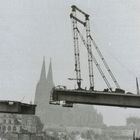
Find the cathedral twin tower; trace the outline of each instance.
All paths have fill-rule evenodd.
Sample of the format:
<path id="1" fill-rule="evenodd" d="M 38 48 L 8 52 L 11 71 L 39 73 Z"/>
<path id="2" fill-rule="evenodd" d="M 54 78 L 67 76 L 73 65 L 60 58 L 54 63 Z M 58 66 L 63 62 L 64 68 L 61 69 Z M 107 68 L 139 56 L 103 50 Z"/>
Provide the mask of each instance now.
<path id="1" fill-rule="evenodd" d="M 45 60 L 45 58 L 44 57 L 43 61 L 40 78 L 38 84 L 37 82 L 35 97 L 35 103 L 37 106 L 36 111 L 36 115 L 39 116 L 42 122 L 46 127 L 55 126 L 62 126 L 84 127 L 98 127 L 103 125 L 103 119 L 101 114 L 97 113 L 97 112 L 92 106 L 84 105 L 76 105 L 72 108 L 65 108 L 60 106 L 54 105 L 50 105 L 49 103 L 50 97 L 50 93 L 52 89 L 54 86 L 52 69 L 52 65 L 50 61 L 47 77 L 46 75 Z"/>

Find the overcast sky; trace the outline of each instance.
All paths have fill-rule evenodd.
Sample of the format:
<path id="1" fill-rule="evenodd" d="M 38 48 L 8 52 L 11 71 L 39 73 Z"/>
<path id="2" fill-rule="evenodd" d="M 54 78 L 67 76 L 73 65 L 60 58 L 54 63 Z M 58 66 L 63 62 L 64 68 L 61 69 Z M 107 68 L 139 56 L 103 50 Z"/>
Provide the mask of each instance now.
<path id="1" fill-rule="evenodd" d="M 52 58 L 52 62 L 55 85 L 65 85 L 69 87 L 74 87 L 75 83 L 66 79 L 70 77 L 74 77 L 74 66 L 73 43 L 71 22 L 69 16 L 71 10 L 70 6 L 74 4 L 90 14 L 91 29 L 95 40 L 101 50 L 122 88 L 127 91 L 136 92 L 135 76 L 136 77 L 140 78 L 140 70 L 139 72 L 140 64 L 140 0 L 71 0 L 0 0 L 0 99 L 21 100 L 24 98 L 24 103 L 34 99 L 35 89 L 37 82 L 39 79 L 43 56 L 46 56 L 46 69 L 48 69 L 50 58 Z M 105 123 L 112 124 L 125 124 L 125 117 L 135 115 L 140 116 L 140 110 L 130 109 L 125 109 L 105 107 L 98 107 L 98 109 L 104 116 Z M 88 75 L 86 51 L 84 47 L 81 47 L 82 57 L 81 62 L 83 82 L 82 87 L 88 86 Z M 95 67 L 95 88 L 101 90 L 106 87 Z"/>

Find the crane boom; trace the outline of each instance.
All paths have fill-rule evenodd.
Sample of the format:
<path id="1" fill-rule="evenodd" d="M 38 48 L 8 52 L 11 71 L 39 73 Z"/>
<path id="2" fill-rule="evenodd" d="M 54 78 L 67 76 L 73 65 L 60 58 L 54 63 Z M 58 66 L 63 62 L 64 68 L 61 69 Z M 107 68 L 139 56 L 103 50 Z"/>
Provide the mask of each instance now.
<path id="1" fill-rule="evenodd" d="M 138 78 L 136 76 L 136 85 L 137 91 L 137 95 L 140 95 L 140 91 L 139 87 Z"/>
<path id="2" fill-rule="evenodd" d="M 102 77 L 110 91 L 112 91 L 112 89 L 110 84 L 106 77 L 99 64 L 94 56 L 91 49 L 90 51 L 88 47 L 88 46 L 84 38 L 80 32 L 78 28 L 77 29 L 78 33 L 84 45 L 87 49 L 88 53 L 93 61 L 94 61 L 95 64 Z"/>
<path id="3" fill-rule="evenodd" d="M 90 28 L 89 17 L 87 14 L 85 17 L 86 27 L 85 25 L 86 29 L 86 44 L 88 45 L 86 45 L 88 52 L 88 59 L 89 73 L 90 88 L 90 90 L 94 90 L 94 81 L 93 66 L 93 62 L 92 55 L 89 53 L 92 52 L 91 45 L 90 32 Z"/>
<path id="4" fill-rule="evenodd" d="M 120 87 L 116 79 L 108 65 L 100 50 L 93 38 L 92 38 L 90 34 L 90 38 L 93 44 L 93 45 L 98 53 L 98 54 L 100 57 L 103 63 L 109 74 L 117 88 L 121 89 L 120 88 Z"/>
<path id="5" fill-rule="evenodd" d="M 72 20 L 73 30 L 74 45 L 74 49 L 75 61 L 75 66 L 76 76 L 78 89 L 81 89 L 81 73 L 80 64 L 80 60 L 79 45 L 78 39 L 77 26 L 77 20 L 73 18 L 70 16 Z M 76 11 L 74 7 L 72 9 L 72 13 L 76 18 Z"/>
<path id="6" fill-rule="evenodd" d="M 89 73 L 90 89 L 93 90 L 94 90 L 94 81 L 93 68 L 93 64 L 92 60 L 93 61 L 90 54 L 89 53 L 91 51 L 91 47 L 90 32 L 89 17 L 90 16 L 81 10 L 82 9 L 77 8 L 74 4 L 72 7 L 72 14 L 71 12 L 70 17 L 73 21 L 72 20 L 73 26 L 74 42 L 75 59 L 75 68 L 77 80 L 78 88 L 81 88 L 81 80 L 78 79 L 81 79 L 80 64 L 80 60 L 79 45 L 78 41 L 77 28 L 77 22 L 81 24 L 85 27 L 86 31 L 87 48 L 88 50 L 89 48 L 88 54 L 88 61 Z M 77 18 L 76 15 L 76 11 L 77 11 L 82 14 L 84 15 L 85 19 L 85 21 L 83 21 Z"/>
<path id="7" fill-rule="evenodd" d="M 71 8 L 76 10 L 83 14 L 83 15 L 88 16 L 89 16 L 89 15 L 80 9 L 75 5 L 72 5 Z"/>

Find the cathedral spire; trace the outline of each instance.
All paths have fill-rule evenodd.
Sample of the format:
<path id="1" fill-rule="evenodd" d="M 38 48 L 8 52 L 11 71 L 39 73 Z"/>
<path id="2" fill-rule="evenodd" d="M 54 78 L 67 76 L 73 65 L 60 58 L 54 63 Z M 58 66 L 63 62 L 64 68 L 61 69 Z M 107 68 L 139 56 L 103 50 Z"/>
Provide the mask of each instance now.
<path id="1" fill-rule="evenodd" d="M 51 59 L 50 58 L 50 62 L 47 76 L 47 81 L 53 86 L 54 85 L 53 78 L 52 65 Z"/>
<path id="2" fill-rule="evenodd" d="M 46 74 L 45 61 L 45 57 L 43 57 L 43 62 L 41 71 L 40 80 L 42 80 L 46 79 Z"/>

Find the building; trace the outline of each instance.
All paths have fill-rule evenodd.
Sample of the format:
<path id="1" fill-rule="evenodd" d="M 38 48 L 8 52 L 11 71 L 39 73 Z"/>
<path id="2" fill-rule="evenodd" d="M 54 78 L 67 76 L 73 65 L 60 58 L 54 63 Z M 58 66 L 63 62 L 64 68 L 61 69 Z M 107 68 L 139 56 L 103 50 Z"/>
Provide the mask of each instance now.
<path id="1" fill-rule="evenodd" d="M 66 126 L 85 127 L 101 127 L 105 124 L 103 124 L 103 119 L 102 115 L 97 112 L 93 106 L 87 105 L 74 105 L 74 107 L 72 108 L 65 108 L 58 105 L 50 105 L 49 103 L 50 99 L 50 95 L 51 91 L 54 86 L 52 69 L 52 65 L 50 61 L 50 63 L 48 73 L 46 78 L 45 58 L 43 61 L 40 78 L 38 84 L 37 82 L 35 97 L 35 103 L 37 106 L 36 111 L 36 115 L 40 117 L 41 121 L 43 122 L 45 126 L 49 127 L 50 126 Z"/>
<path id="2" fill-rule="evenodd" d="M 5 114 L 1 113 L 0 116 L 0 139 L 9 140 L 25 140 L 29 139 L 31 136 L 34 140 L 38 139 L 37 140 L 44 138 L 44 133 L 42 132 L 43 126 L 40 120 L 37 116 L 31 115 L 25 115 L 9 114 Z"/>
<path id="3" fill-rule="evenodd" d="M 19 133 L 21 130 L 21 121 L 20 116 L 19 116 L 12 114 L 1 114 L 0 119 L 0 132 L 3 133 L 13 132 L 14 133 Z"/>
<path id="4" fill-rule="evenodd" d="M 108 126 L 110 127 L 105 127 L 107 128 L 103 130 L 103 133 L 107 134 L 110 138 L 112 140 L 132 140 L 133 138 L 133 130 L 129 128 L 126 126 Z"/>
<path id="5" fill-rule="evenodd" d="M 22 115 L 21 118 L 21 127 L 23 132 L 32 133 L 38 133 L 42 132 L 43 126 L 43 125 L 40 120 L 39 117 L 38 117 L 34 115 Z"/>
<path id="6" fill-rule="evenodd" d="M 45 60 L 44 58 L 42 67 L 41 72 L 40 79 L 38 83 L 37 82 L 35 97 L 35 104 L 37 105 L 36 110 L 36 115 L 40 117 L 41 121 L 46 125 L 50 125 L 54 124 L 57 125 L 61 123 L 60 120 L 61 122 L 62 116 L 62 110 L 60 106 L 53 106 L 49 104 L 50 96 L 51 89 L 52 89 L 54 85 L 53 80 L 52 70 L 51 61 L 50 64 L 49 69 L 47 77 L 46 77 Z"/>
<path id="7" fill-rule="evenodd" d="M 126 120 L 126 125 L 122 126 L 113 126 L 105 127 L 107 128 L 103 129 L 103 133 L 109 134 L 108 135 L 111 139 L 112 140 L 132 140 L 134 136 L 137 139 L 135 140 L 140 139 L 140 118 L 138 117 L 128 117 Z"/>
<path id="8" fill-rule="evenodd" d="M 128 117 L 126 120 L 126 125 L 129 127 L 134 128 L 137 129 L 135 128 L 140 128 L 140 118 L 138 117 Z"/>
<path id="9" fill-rule="evenodd" d="M 2 114 L 4 113 L 0 114 L 0 133 L 25 133 L 23 132 L 30 133 L 38 133 L 42 131 L 43 125 L 38 117 L 33 115 L 25 115 L 9 114 Z"/>

